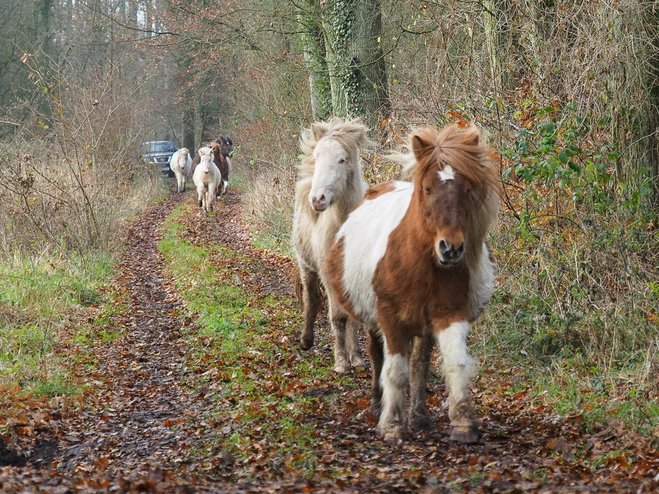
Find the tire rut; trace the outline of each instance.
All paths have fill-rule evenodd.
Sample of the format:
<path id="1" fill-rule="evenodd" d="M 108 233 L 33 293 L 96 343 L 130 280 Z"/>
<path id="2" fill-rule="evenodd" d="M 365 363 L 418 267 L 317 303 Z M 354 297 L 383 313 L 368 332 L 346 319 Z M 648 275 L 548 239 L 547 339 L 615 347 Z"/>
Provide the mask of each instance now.
<path id="1" fill-rule="evenodd" d="M 180 315 L 184 309 L 163 270 L 163 261 L 158 249 L 163 222 L 182 199 L 173 193 L 164 203 L 156 205 L 129 230 L 127 236 L 127 250 L 120 262 L 119 289 L 129 300 L 127 315 L 118 338 L 95 349 L 98 366 L 87 379 L 93 390 L 90 396 L 94 402 L 93 408 L 71 421 L 71 428 L 61 442 L 57 468 L 71 473 L 89 472 L 95 480 L 100 476 L 123 490 L 139 490 L 139 485 L 150 487 L 166 482 L 171 486 L 169 471 L 180 469 L 185 463 L 185 451 L 196 446 L 195 417 L 202 414 L 210 406 L 185 384 L 194 373 L 186 367 L 187 348 L 181 330 L 193 322 Z"/>

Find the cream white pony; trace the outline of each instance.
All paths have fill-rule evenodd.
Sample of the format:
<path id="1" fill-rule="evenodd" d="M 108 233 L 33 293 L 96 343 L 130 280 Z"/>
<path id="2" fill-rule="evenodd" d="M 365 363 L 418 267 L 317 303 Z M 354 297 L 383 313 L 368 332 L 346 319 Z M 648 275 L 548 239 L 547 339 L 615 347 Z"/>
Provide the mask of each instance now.
<path id="1" fill-rule="evenodd" d="M 184 192 L 187 179 L 189 179 L 192 172 L 192 160 L 188 148 L 179 148 L 172 156 L 170 163 L 170 169 L 174 172 L 177 182 L 177 192 Z"/>
<path id="2" fill-rule="evenodd" d="M 213 161 L 213 150 L 209 147 L 202 147 L 199 151 L 200 161 L 194 171 L 193 180 L 197 189 L 199 206 L 203 208 L 206 212 L 213 212 L 213 204 L 216 197 L 216 190 L 222 179 L 220 171 Z"/>
<path id="3" fill-rule="evenodd" d="M 301 347 L 306 350 L 313 346 L 315 318 L 322 302 L 321 284 L 325 289 L 328 299 L 330 320 L 335 340 L 334 344 L 335 372 L 346 373 L 351 367 L 364 367 L 364 362 L 359 353 L 357 327 L 351 322 L 346 333 L 347 318 L 344 312 L 339 312 L 327 285 L 323 271 L 326 255 L 333 243 L 336 234 L 350 212 L 361 202 L 366 186 L 362 174 L 360 150 L 368 144 L 367 128 L 357 120 L 346 122 L 339 119 L 333 119 L 328 122 L 317 122 L 301 134 L 300 145 L 303 153 L 299 167 L 299 180 L 296 185 L 296 200 L 293 230 L 293 243 L 299 267 L 298 295 L 303 306 L 304 318 L 304 327 L 301 337 Z"/>

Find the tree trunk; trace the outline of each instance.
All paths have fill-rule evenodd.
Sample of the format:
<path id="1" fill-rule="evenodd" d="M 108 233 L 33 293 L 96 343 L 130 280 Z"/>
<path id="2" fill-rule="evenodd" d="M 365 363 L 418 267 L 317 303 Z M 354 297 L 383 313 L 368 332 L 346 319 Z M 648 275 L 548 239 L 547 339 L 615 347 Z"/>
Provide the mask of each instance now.
<path id="1" fill-rule="evenodd" d="M 511 87 L 510 73 L 506 68 L 506 41 L 504 32 L 509 32 L 504 26 L 507 13 L 506 10 L 506 2 L 502 0 L 486 0 L 482 3 L 485 9 L 484 14 L 484 28 L 490 65 L 490 72 L 494 90 L 498 103 L 502 103 L 503 92 Z"/>
<path id="2" fill-rule="evenodd" d="M 375 126 L 382 116 L 389 116 L 390 106 L 385 65 L 381 45 L 382 28 L 380 0 L 332 0 L 327 2 L 323 25 L 328 70 L 331 89 L 333 113 L 337 116 L 350 118 L 361 117 L 371 126 Z"/>
<path id="3" fill-rule="evenodd" d="M 193 107 L 188 107 L 184 109 L 183 122 L 183 147 L 187 148 L 193 156 L 196 152 L 195 147 L 195 111 Z"/>
<path id="4" fill-rule="evenodd" d="M 309 0 L 302 3 L 298 15 L 298 22 L 302 31 L 301 38 L 305 61 L 309 75 L 309 80 L 312 115 L 314 120 L 326 120 L 332 113 L 332 103 L 330 82 L 326 56 L 325 40 L 323 36 L 320 17 L 321 13 L 318 0 Z"/>
<path id="5" fill-rule="evenodd" d="M 656 4 L 651 2 L 651 7 L 646 8 L 643 21 L 638 21 L 642 39 L 646 38 L 650 41 L 649 46 L 639 48 L 638 61 L 643 60 L 645 69 L 643 73 L 641 85 L 644 89 L 645 94 L 644 103 L 639 103 L 631 122 L 630 128 L 634 134 L 633 141 L 629 146 L 631 152 L 626 153 L 629 170 L 625 174 L 626 178 L 641 194 L 640 205 L 651 210 L 655 214 L 659 214 L 659 62 L 656 55 L 659 49 L 659 9 L 655 8 Z M 622 29 L 618 29 L 621 35 L 628 39 L 632 37 Z M 626 46 L 633 45 L 630 39 Z M 619 146 L 619 150 L 626 149 Z"/>
<path id="6" fill-rule="evenodd" d="M 199 149 L 202 145 L 205 139 L 206 123 L 206 109 L 201 101 L 197 101 L 195 107 L 194 130 L 194 143 L 193 148 L 188 149 Z"/>
<path id="7" fill-rule="evenodd" d="M 349 115 L 362 116 L 372 126 L 376 125 L 383 117 L 388 118 L 391 111 L 387 82 L 386 67 L 381 43 L 382 33 L 381 0 L 363 0 L 356 3 L 355 17 L 349 49 L 349 66 L 346 96 Z"/>

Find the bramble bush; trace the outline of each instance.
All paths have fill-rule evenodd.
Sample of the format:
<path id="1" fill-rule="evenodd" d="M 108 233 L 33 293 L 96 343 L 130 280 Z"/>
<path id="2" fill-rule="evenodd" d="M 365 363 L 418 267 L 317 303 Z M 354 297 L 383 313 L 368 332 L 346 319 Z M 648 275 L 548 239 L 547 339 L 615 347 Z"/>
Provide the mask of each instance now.
<path id="1" fill-rule="evenodd" d="M 610 143 L 606 130 L 609 123 L 605 118 L 595 122 L 578 114 L 573 104 L 535 108 L 530 101 L 522 101 L 514 114 L 517 133 L 500 153 L 501 170 L 505 188 L 500 227 L 491 241 L 499 261 L 501 282 L 495 295 L 494 316 L 502 343 L 535 356 L 577 355 L 598 368 L 617 369 L 645 365 L 649 347 L 657 349 L 659 334 L 657 297 L 653 296 L 652 284 L 658 268 L 654 254 L 659 246 L 655 229 L 656 217 L 650 206 L 651 185 L 648 180 L 625 180 L 624 161 Z"/>

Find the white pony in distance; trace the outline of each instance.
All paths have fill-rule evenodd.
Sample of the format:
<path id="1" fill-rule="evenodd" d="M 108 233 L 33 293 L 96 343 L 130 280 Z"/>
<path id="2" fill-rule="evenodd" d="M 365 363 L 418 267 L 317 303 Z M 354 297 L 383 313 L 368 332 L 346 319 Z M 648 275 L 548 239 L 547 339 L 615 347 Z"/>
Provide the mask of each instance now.
<path id="1" fill-rule="evenodd" d="M 203 208 L 205 212 L 213 212 L 213 205 L 216 195 L 216 190 L 222 179 L 220 171 L 213 161 L 213 150 L 209 147 L 203 147 L 199 150 L 200 162 L 196 167 L 194 171 L 193 180 L 196 186 L 198 195 L 199 206 Z"/>
<path id="2" fill-rule="evenodd" d="M 175 174 L 177 181 L 177 192 L 184 192 L 185 190 L 186 182 L 189 178 L 192 172 L 192 160 L 188 148 L 179 148 L 172 156 L 170 163 L 170 168 Z"/>

